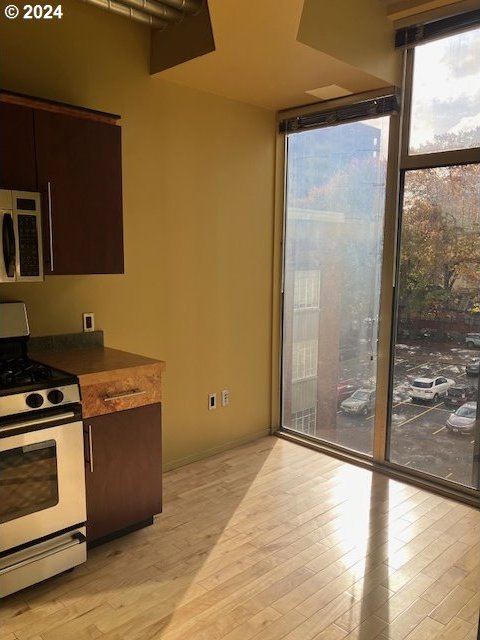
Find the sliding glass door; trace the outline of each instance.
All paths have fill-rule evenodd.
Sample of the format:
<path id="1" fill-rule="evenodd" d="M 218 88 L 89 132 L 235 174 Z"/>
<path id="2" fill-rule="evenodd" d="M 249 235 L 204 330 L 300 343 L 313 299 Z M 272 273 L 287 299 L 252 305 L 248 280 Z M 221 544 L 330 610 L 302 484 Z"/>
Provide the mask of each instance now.
<path id="1" fill-rule="evenodd" d="M 389 117 L 383 116 L 293 133 L 287 136 L 287 169 L 284 288 L 282 400 L 282 423 L 285 428 L 368 455 L 372 454 L 376 383 L 376 359 L 384 216 L 386 169 Z"/>

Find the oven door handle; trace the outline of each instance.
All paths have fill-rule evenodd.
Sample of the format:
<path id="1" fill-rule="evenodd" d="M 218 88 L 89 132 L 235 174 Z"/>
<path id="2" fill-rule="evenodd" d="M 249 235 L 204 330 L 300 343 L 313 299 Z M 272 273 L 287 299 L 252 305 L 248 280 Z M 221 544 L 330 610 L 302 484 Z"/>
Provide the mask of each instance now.
<path id="1" fill-rule="evenodd" d="M 14 423 L 7 426 L 0 426 L 0 433 L 2 433 L 16 430 L 20 428 L 27 428 L 31 427 L 42 426 L 62 420 L 74 418 L 76 414 L 73 412 L 66 412 L 47 417 L 40 418 L 19 422 Z"/>
<path id="2" fill-rule="evenodd" d="M 67 550 L 72 547 L 86 542 L 86 537 L 81 532 L 77 532 L 71 535 L 73 536 L 71 540 L 55 546 L 45 551 L 33 555 L 26 559 L 2 569 L 0 569 L 0 576 L 4 575 L 10 572 L 32 563 L 42 560 L 61 551 Z"/>

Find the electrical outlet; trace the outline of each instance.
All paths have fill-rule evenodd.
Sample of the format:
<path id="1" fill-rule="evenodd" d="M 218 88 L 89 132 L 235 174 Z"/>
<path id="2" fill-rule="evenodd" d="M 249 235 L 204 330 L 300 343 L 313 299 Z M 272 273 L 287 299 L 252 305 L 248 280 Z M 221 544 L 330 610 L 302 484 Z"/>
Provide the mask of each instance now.
<path id="1" fill-rule="evenodd" d="M 83 331 L 86 332 L 91 332 L 95 330 L 94 313 L 92 312 L 86 312 L 82 314 L 83 318 Z"/>
<path id="2" fill-rule="evenodd" d="M 208 397 L 208 406 L 209 410 L 213 410 L 216 409 L 216 395 L 215 393 L 211 393 Z"/>
<path id="3" fill-rule="evenodd" d="M 230 391 L 225 389 L 221 391 L 221 401 L 222 407 L 228 406 L 229 405 L 230 397 Z"/>

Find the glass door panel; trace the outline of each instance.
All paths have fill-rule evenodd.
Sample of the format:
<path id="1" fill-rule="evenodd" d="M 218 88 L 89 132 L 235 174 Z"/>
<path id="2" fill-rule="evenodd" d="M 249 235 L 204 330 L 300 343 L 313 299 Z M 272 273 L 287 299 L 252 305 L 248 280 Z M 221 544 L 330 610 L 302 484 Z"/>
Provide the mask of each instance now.
<path id="1" fill-rule="evenodd" d="M 372 454 L 376 379 L 376 362 L 384 213 L 387 149 L 389 120 L 388 116 L 296 133 L 288 135 L 285 249 L 282 379 L 282 426 L 300 433 L 367 454 Z"/>
<path id="2" fill-rule="evenodd" d="M 43 442 L 23 446 L 0 452 L 0 523 L 4 523 L 29 514 L 49 508 L 57 504 L 59 500 L 56 444 L 54 440 L 48 440 Z"/>
<path id="3" fill-rule="evenodd" d="M 478 477 L 474 476 L 473 460 L 480 447 L 477 408 L 480 353 L 480 164 L 414 170 L 405 172 L 400 252 L 396 342 L 394 361 L 390 448 L 390 461 L 451 481 L 478 488 Z"/>

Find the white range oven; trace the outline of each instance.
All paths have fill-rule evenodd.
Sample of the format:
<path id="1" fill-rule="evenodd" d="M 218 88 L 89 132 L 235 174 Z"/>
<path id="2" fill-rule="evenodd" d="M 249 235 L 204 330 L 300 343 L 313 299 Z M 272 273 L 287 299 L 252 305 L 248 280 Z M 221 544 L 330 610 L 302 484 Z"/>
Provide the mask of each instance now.
<path id="1" fill-rule="evenodd" d="M 31 360 L 26 355 L 26 334 L 29 330 L 23 303 L 2 303 L 0 307 L 0 598 L 80 564 L 86 560 L 86 515 L 83 432 L 79 386 L 76 377 Z M 16 337 L 2 335 L 2 330 L 13 333 L 16 321 L 20 321 Z"/>

